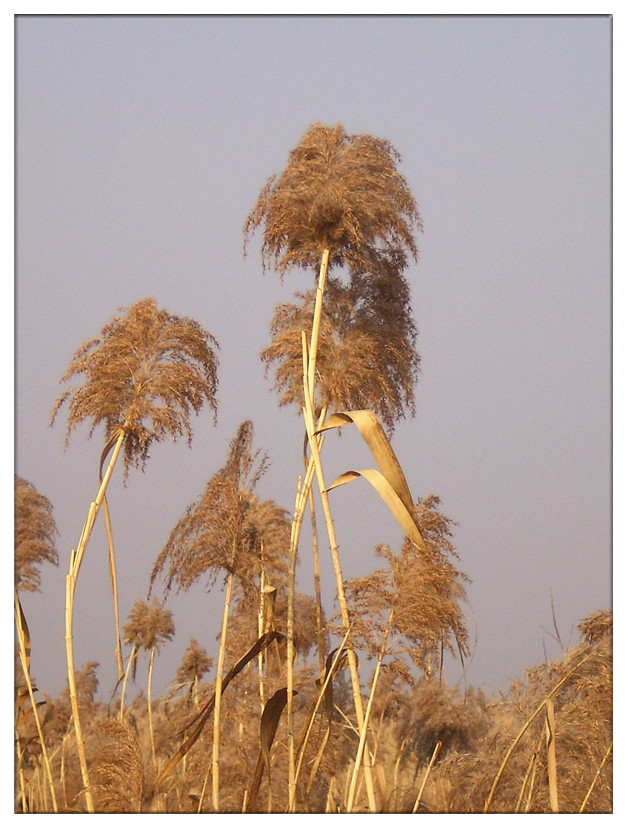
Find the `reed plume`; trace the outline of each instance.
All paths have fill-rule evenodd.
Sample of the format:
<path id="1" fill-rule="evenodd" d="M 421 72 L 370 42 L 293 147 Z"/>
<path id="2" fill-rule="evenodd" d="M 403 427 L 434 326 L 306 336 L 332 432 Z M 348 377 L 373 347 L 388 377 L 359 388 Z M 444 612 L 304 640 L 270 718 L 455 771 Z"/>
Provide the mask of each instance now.
<path id="1" fill-rule="evenodd" d="M 40 493 L 29 481 L 16 476 L 15 482 L 14 529 L 14 541 L 15 585 L 18 590 L 40 591 L 41 579 L 39 568 L 42 563 L 48 562 L 58 566 L 58 554 L 55 543 L 58 532 L 52 513 L 53 507 L 49 499 Z"/>
<path id="2" fill-rule="evenodd" d="M 246 222 L 244 230 L 245 244 L 258 227 L 263 224 L 262 261 L 264 268 L 273 266 L 282 277 L 290 267 L 318 268 L 324 249 L 328 250 L 331 264 L 348 266 L 357 272 L 370 271 L 379 251 L 401 256 L 418 257 L 414 234 L 422 225 L 416 203 L 403 176 L 398 171 L 399 154 L 388 141 L 365 134 L 348 134 L 340 123 L 330 128 L 318 122 L 310 127 L 290 154 L 283 172 L 269 178 Z"/>
<path id="3" fill-rule="evenodd" d="M 179 590 L 187 590 L 201 577 L 206 577 L 208 587 L 212 586 L 221 570 L 226 572 L 226 584 L 222 624 L 216 674 L 212 771 L 213 808 L 219 812 L 219 755 L 221 695 L 229 615 L 234 579 L 245 589 L 256 588 L 263 566 L 279 566 L 288 549 L 281 542 L 288 542 L 288 525 L 284 510 L 270 502 L 259 501 L 253 491 L 267 467 L 267 456 L 253 449 L 253 423 L 244 420 L 231 443 L 226 464 L 209 481 L 201 497 L 188 508 L 173 530 L 151 573 L 150 587 L 163 572 L 166 592 L 175 584 Z"/>
<path id="4" fill-rule="evenodd" d="M 51 425 L 64 404 L 69 404 L 66 444 L 73 430 L 85 420 L 91 420 L 90 438 L 99 424 L 104 424 L 105 444 L 100 463 L 100 485 L 95 500 L 91 503 L 76 550 L 72 550 L 66 585 L 66 650 L 69 686 L 86 803 L 89 813 L 94 810 L 78 708 L 74 672 L 73 637 L 74 598 L 80 566 L 100 508 L 104 506 L 109 542 L 109 559 L 116 629 L 116 643 L 119 673 L 122 667 L 117 600 L 117 584 L 111 530 L 106 502 L 106 490 L 119 454 L 123 452 L 124 480 L 131 465 L 144 469 L 151 444 L 169 437 L 176 440 L 185 433 L 189 444 L 192 436 L 190 414 L 197 413 L 206 402 L 216 414 L 217 363 L 215 339 L 193 320 L 176 316 L 159 309 L 153 299 L 144 299 L 127 309 L 125 314 L 110 321 L 102 330 L 100 337 L 88 341 L 76 352 L 61 382 L 77 377 L 83 380 L 67 389 L 57 401 L 53 409 Z M 110 456 L 109 463 L 103 475 L 104 462 Z"/>

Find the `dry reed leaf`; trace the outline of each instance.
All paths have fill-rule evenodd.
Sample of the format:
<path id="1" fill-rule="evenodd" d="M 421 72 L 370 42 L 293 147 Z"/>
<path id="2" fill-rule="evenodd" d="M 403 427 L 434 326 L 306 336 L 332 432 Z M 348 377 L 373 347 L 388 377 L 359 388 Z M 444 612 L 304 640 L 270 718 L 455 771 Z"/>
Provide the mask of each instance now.
<path id="1" fill-rule="evenodd" d="M 35 711 L 31 706 L 25 709 L 23 714 L 19 718 L 16 723 L 16 726 L 20 727 L 28 723 L 28 722 L 34 715 L 36 709 L 38 713 L 40 707 L 47 705 L 46 711 L 50 709 L 50 698 L 44 693 L 47 697 L 47 701 L 42 701 L 36 702 Z M 21 703 L 18 707 L 18 711 L 23 706 L 24 702 L 28 700 L 28 694 L 26 690 L 24 694 L 21 698 Z"/>
<path id="2" fill-rule="evenodd" d="M 343 411 L 331 415 L 317 433 L 333 428 L 339 428 L 351 423 L 355 425 L 368 445 L 380 470 L 392 487 L 407 510 L 411 514 L 414 508 L 414 503 L 405 477 L 402 468 L 378 418 L 372 410 L 364 409 L 362 410 Z"/>
<path id="3" fill-rule="evenodd" d="M 199 737 L 215 706 L 215 692 L 199 713 L 188 723 L 188 727 L 195 725 L 191 733 L 184 741 L 159 775 L 155 783 L 155 789 L 193 746 Z M 259 637 L 249 649 L 223 677 L 221 691 L 224 692 L 228 685 L 237 674 L 241 672 L 248 663 L 274 641 L 280 639 L 284 640 L 285 636 L 277 631 L 271 631 Z"/>
<path id="4" fill-rule="evenodd" d="M 26 715 L 22 716 L 21 710 L 25 708 L 26 703 L 29 698 L 28 688 L 24 685 L 21 685 L 15 688 L 15 700 L 16 722 L 16 726 L 19 726 L 26 717 Z"/>
<path id="5" fill-rule="evenodd" d="M 331 485 L 327 487 L 327 492 L 359 477 L 365 478 L 375 489 L 386 504 L 407 536 L 420 548 L 424 548 L 425 543 L 412 515 L 393 487 L 383 474 L 375 469 L 364 469 L 360 470 L 349 470 L 338 477 Z"/>
<path id="6" fill-rule="evenodd" d="M 260 748 L 267 762 L 281 715 L 287 703 L 288 693 L 287 688 L 280 688 L 268 701 L 265 706 L 262 716 L 260 728 Z M 298 691 L 292 690 L 292 696 L 297 695 Z"/>
<path id="7" fill-rule="evenodd" d="M 270 761 L 269 756 L 281 715 L 287 703 L 288 695 L 288 689 L 284 687 L 275 692 L 265 705 L 262 715 L 260 727 L 260 748 L 257 762 L 246 802 L 245 812 L 255 812 L 259 788 L 263 775 L 263 771 L 265 767 L 269 786 L 270 784 Z M 298 695 L 298 691 L 292 690 L 292 696 Z"/>

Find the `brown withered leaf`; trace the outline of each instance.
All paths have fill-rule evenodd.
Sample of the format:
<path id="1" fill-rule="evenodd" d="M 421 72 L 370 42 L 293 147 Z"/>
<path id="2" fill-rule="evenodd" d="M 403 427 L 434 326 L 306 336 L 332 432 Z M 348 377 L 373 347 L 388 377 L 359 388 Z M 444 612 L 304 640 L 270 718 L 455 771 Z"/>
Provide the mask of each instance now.
<path id="1" fill-rule="evenodd" d="M 279 689 L 267 702 L 263 711 L 260 728 L 260 749 L 255 769 L 251 783 L 246 808 L 248 813 L 256 811 L 258 794 L 264 768 L 270 785 L 270 752 L 276 733 L 279 721 L 288 699 L 288 689 L 284 687 Z M 297 695 L 298 691 L 292 690 L 292 696 Z"/>
<path id="2" fill-rule="evenodd" d="M 187 727 L 194 725 L 193 729 L 185 739 L 158 777 L 155 783 L 156 788 L 186 754 L 196 742 L 215 707 L 215 692 L 199 713 L 189 722 Z M 277 631 L 271 631 L 259 637 L 249 649 L 226 674 L 222 681 L 222 694 L 229 684 L 244 668 L 248 663 L 274 641 L 285 638 L 284 634 Z"/>
<path id="3" fill-rule="evenodd" d="M 340 428 L 349 424 L 354 424 L 369 447 L 380 470 L 408 511 L 413 512 L 414 504 L 404 473 L 401 466 L 382 425 L 377 416 L 371 409 L 361 410 L 343 411 L 331 415 L 317 433 L 333 428 Z"/>

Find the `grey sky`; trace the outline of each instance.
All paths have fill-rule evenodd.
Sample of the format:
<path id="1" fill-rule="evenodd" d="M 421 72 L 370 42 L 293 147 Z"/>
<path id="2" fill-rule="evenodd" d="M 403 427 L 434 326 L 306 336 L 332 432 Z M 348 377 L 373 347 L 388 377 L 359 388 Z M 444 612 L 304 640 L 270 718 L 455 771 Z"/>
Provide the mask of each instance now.
<path id="1" fill-rule="evenodd" d="M 505 689 L 510 679 L 559 650 L 552 638 L 551 593 L 563 643 L 574 642 L 579 619 L 611 603 L 610 501 L 611 21 L 606 17 L 394 17 L 19 17 L 17 24 L 16 57 L 17 102 L 16 471 L 51 499 L 59 532 L 60 568 L 43 567 L 43 593 L 23 598 L 33 641 L 33 671 L 39 686 L 54 696 L 64 688 L 64 582 L 70 548 L 75 546 L 97 483 L 101 433 L 87 442 L 85 429 L 74 434 L 64 454 L 64 416 L 49 429 L 50 412 L 72 354 L 121 308 L 149 295 L 169 311 L 198 319 L 220 342 L 219 426 L 212 427 L 208 411 L 196 420 L 192 450 L 182 444 L 154 446 L 145 474 L 132 471 L 126 489 L 117 470 L 109 494 L 118 561 L 122 622 L 136 599 L 145 599 L 152 566 L 177 519 L 225 459 L 228 443 L 242 419 L 253 419 L 256 445 L 269 453 L 272 465 L 259 490 L 291 510 L 300 462 L 303 428 L 294 410 L 279 410 L 257 355 L 267 342 L 274 304 L 313 284 L 313 275 L 294 272 L 281 285 L 275 273 L 261 273 L 258 237 L 242 257 L 242 226 L 268 176 L 283 169 L 289 151 L 315 120 L 389 139 L 404 157 L 401 167 L 424 215 L 420 262 L 409 271 L 422 363 L 415 418 L 399 425 L 392 440 L 415 497 L 438 493 L 444 513 L 459 523 L 455 536 L 463 570 L 470 576 L 468 617 L 477 650 L 467 672 L 470 684 Z M 104 536 L 100 529 L 91 541 L 77 588 L 76 662 L 98 661 L 102 695 L 107 698 L 114 684 L 113 632 Z M 399 531 L 365 482 L 332 493 L 345 576 L 363 575 L 382 563 L 371 553 L 378 542 L 400 543 Z M 222 594 L 199 585 L 186 594 L 168 597 L 178 634 L 161 652 L 155 675 L 155 693 L 169 686 L 192 634 L 213 654 Z M 326 477 L 370 462 L 358 439 L 347 431 L 325 443 Z M 301 547 L 300 589 L 313 591 L 307 538 Z M 330 564 L 326 562 L 324 590 L 329 609 L 335 592 Z M 444 665 L 449 681 L 459 678 L 459 667 L 449 659 Z"/>

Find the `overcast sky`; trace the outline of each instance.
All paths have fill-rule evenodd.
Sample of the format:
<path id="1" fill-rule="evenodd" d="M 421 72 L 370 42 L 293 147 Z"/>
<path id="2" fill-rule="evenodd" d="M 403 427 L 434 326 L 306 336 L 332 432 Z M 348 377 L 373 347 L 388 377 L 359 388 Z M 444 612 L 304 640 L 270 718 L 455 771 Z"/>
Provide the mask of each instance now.
<path id="1" fill-rule="evenodd" d="M 242 226 L 268 176 L 279 171 L 305 130 L 316 120 L 390 140 L 403 157 L 401 168 L 424 216 L 419 262 L 408 270 L 422 362 L 415 418 L 399 424 L 392 441 L 415 498 L 437 493 L 444 513 L 458 523 L 454 540 L 470 583 L 466 609 L 474 652 L 466 677 L 471 685 L 503 690 L 527 668 L 558 653 L 550 600 L 564 646 L 576 642 L 579 619 L 611 605 L 610 493 L 611 137 L 611 20 L 607 17 L 23 17 L 16 26 L 17 275 L 16 280 L 16 471 L 52 501 L 58 533 L 59 568 L 42 567 L 42 594 L 24 595 L 36 684 L 54 696 L 65 687 L 64 579 L 97 483 L 102 433 L 77 430 L 64 452 L 65 415 L 50 429 L 50 413 L 72 354 L 121 308 L 149 295 L 170 312 L 193 317 L 220 341 L 218 427 L 205 411 L 196 421 L 191 451 L 183 443 L 154 445 L 145 473 L 132 471 L 125 489 L 118 468 L 108 494 L 116 544 L 122 623 L 136 599 L 146 599 L 151 568 L 175 523 L 224 461 L 229 443 L 242 419 L 254 420 L 256 446 L 268 452 L 272 464 L 258 491 L 291 510 L 301 465 L 302 425 L 294 409 L 279 409 L 258 356 L 269 341 L 269 324 L 275 304 L 314 284 L 314 274 L 262 274 L 258 236 L 242 256 Z M 77 587 L 75 654 L 77 664 L 98 661 L 102 696 L 107 698 L 114 684 L 113 629 L 104 534 L 100 526 L 91 540 Z M 376 543 L 401 544 L 393 519 L 364 481 L 332 493 L 345 577 L 364 575 L 383 563 L 372 554 Z M 167 597 L 178 634 L 161 651 L 155 673 L 155 694 L 167 690 L 192 635 L 214 655 L 223 594 L 200 583 L 187 594 Z M 371 463 L 358 439 L 347 430 L 324 443 L 326 477 Z M 313 593 L 310 549 L 305 535 L 300 552 L 299 589 Z M 336 593 L 329 555 L 325 554 L 323 591 L 329 611 Z M 444 667 L 450 683 L 459 680 L 459 666 L 449 658 Z"/>

